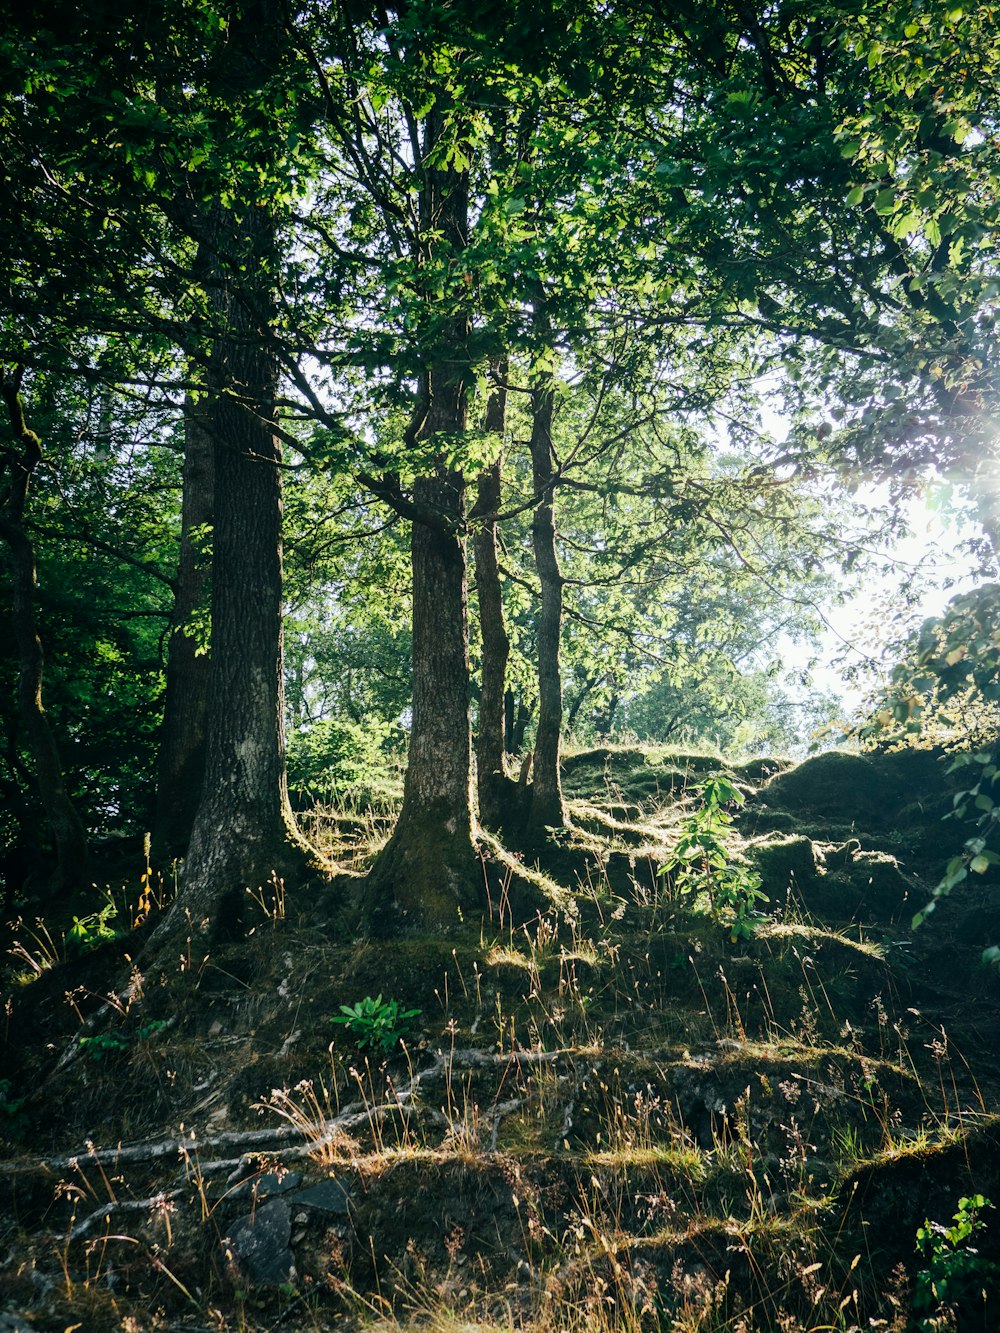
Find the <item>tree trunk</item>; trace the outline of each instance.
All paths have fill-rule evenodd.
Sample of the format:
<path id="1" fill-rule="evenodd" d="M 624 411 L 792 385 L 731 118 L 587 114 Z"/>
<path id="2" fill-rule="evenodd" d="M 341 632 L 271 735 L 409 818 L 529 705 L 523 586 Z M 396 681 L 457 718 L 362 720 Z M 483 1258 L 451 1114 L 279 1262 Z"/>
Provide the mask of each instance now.
<path id="1" fill-rule="evenodd" d="M 586 672 L 578 690 L 567 713 L 565 723 L 565 731 L 567 735 L 571 735 L 577 718 L 584 703 L 590 695 L 600 679 L 600 675 L 596 672 Z"/>
<path id="2" fill-rule="evenodd" d="M 458 913 L 474 905 L 475 863 L 471 787 L 471 739 L 465 555 L 461 538 L 423 523 L 414 523 L 412 541 L 413 609 L 413 682 L 411 735 L 402 809 L 391 839 L 372 871 L 373 886 L 390 892 L 400 925 L 411 921 L 443 926 L 457 923 Z M 461 517 L 465 486 L 459 474 L 446 474 L 416 479 L 414 499 L 456 519 Z M 385 892 L 374 895 L 384 907 Z"/>
<path id="3" fill-rule="evenodd" d="M 277 364 L 269 343 L 276 312 L 277 251 L 274 218 L 262 195 L 254 193 L 229 204 L 216 203 L 198 231 L 208 268 L 209 314 L 204 335 L 210 349 L 206 382 L 214 468 L 210 689 L 203 791 L 192 831 L 179 896 L 154 938 L 168 935 L 191 916 L 195 930 L 222 936 L 237 933 L 247 890 L 262 886 L 273 877 L 295 876 L 306 868 L 309 851 L 296 830 L 288 797 L 285 761 L 282 626 L 282 484 L 280 443 L 276 435 Z M 259 135 L 250 146 L 242 137 L 241 109 L 259 115 L 258 100 L 285 40 L 284 9 L 274 0 L 261 0 L 236 13 L 221 63 L 212 73 L 211 91 L 217 101 L 232 107 L 235 140 L 219 146 L 240 164 L 250 149 L 263 165 L 280 158 L 284 142 Z"/>
<path id="4" fill-rule="evenodd" d="M 205 401 L 195 402 L 189 396 L 184 409 L 185 447 L 182 486 L 181 538 L 167 662 L 165 701 L 159 758 L 157 801 L 151 853 L 155 864 L 183 856 L 187 851 L 203 785 L 210 682 L 210 656 L 200 643 L 192 620 L 204 605 L 211 578 L 211 558 L 205 544 L 213 518 L 214 466 L 212 435 Z"/>
<path id="5" fill-rule="evenodd" d="M 505 625 L 498 557 L 496 516 L 501 500 L 501 464 L 499 460 L 479 475 L 476 514 L 480 520 L 473 537 L 482 655 L 481 685 L 476 743 L 477 783 L 479 818 L 486 827 L 496 830 L 501 828 L 510 803 L 510 783 L 505 764 L 505 684 L 510 645 Z M 502 437 L 505 426 L 506 391 L 500 386 L 488 398 L 485 429 Z"/>
<path id="6" fill-rule="evenodd" d="M 505 730 L 505 753 L 516 756 L 520 754 L 524 744 L 526 733 L 532 717 L 532 712 L 523 699 L 516 698 L 513 690 L 508 688 L 505 694 L 504 706 L 505 714 L 504 726 Z"/>
<path id="7" fill-rule="evenodd" d="M 537 500 L 532 522 L 532 540 L 535 562 L 541 589 L 541 602 L 537 633 L 539 709 L 534 755 L 531 803 L 528 822 L 530 831 L 537 835 L 546 827 L 564 828 L 566 820 L 560 780 L 559 761 L 562 724 L 562 693 L 559 657 L 563 583 L 558 561 L 555 540 L 553 485 L 552 424 L 554 412 L 554 392 L 550 381 L 533 391 L 533 417 L 530 443 L 534 490 Z"/>
<path id="8" fill-rule="evenodd" d="M 613 686 L 608 701 L 603 711 L 595 716 L 595 729 L 600 739 L 606 740 L 610 737 L 619 701 L 619 695 Z"/>
<path id="9" fill-rule="evenodd" d="M 190 911 L 197 924 L 226 932 L 238 924 L 244 891 L 303 868 L 307 851 L 296 830 L 288 798 L 285 765 L 282 631 L 281 450 L 274 432 L 276 369 L 257 319 L 270 308 L 270 292 L 259 288 L 260 278 L 249 277 L 250 289 L 234 288 L 228 275 L 227 328 L 214 347 L 209 372 L 215 494 L 212 563 L 210 700 L 203 793 L 194 824 L 177 909 Z M 247 275 L 266 272 L 273 242 L 270 220 L 265 209 L 247 210 L 242 217 L 228 215 L 226 276 L 239 269 L 234 256 L 242 257 Z"/>
<path id="10" fill-rule="evenodd" d="M 470 693 L 468 643 L 464 477 L 439 456 L 431 474 L 416 478 L 412 498 L 418 514 L 412 528 L 413 662 L 412 726 L 402 808 L 392 836 L 372 867 L 367 898 L 369 925 L 382 933 L 411 922 L 440 929 L 455 925 L 463 913 L 479 909 L 479 886 L 476 873 L 472 795 Z M 414 433 L 414 443 L 463 435 L 467 427 L 468 318 L 461 309 L 465 294 L 448 293 L 458 310 L 445 316 L 437 333 L 429 333 L 422 389 L 425 412 Z M 465 172 L 429 167 L 426 172 L 420 199 L 421 243 L 428 264 L 439 244 L 458 255 L 467 243 L 469 183 Z M 445 124 L 443 109 L 435 106 L 425 123 L 422 159 L 432 161 Z M 430 309 L 441 297 L 434 290 L 426 295 Z"/>
<path id="11" fill-rule="evenodd" d="M 0 533 L 10 549 L 12 571 L 12 621 L 19 662 L 18 692 L 19 708 L 32 755 L 39 792 L 53 836 L 57 864 L 50 888 L 57 893 L 89 881 L 89 850 L 84 827 L 67 792 L 60 755 L 43 706 L 43 650 L 38 631 L 35 604 L 37 578 L 33 544 L 24 529 L 23 520 L 31 476 L 41 457 L 41 439 L 26 425 L 20 393 L 20 372 L 2 383 L 14 444 L 7 454 L 7 470 L 0 520 Z"/>

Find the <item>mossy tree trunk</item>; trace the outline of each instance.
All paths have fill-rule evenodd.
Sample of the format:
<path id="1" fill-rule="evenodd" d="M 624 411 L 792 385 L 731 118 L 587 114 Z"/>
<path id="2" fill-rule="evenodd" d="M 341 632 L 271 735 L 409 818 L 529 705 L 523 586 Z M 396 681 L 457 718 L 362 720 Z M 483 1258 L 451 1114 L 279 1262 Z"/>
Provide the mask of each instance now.
<path id="1" fill-rule="evenodd" d="M 214 482 L 211 619 L 211 675 L 203 792 L 194 823 L 177 908 L 189 910 L 197 923 L 225 929 L 239 919 L 243 891 L 302 868 L 307 852 L 296 830 L 288 798 L 285 768 L 282 620 L 281 445 L 274 432 L 276 369 L 256 320 L 271 305 L 267 289 L 249 293 L 230 284 L 226 313 L 226 331 L 214 348 L 209 373 Z M 240 254 L 244 273 L 267 274 L 272 256 L 272 228 L 265 209 L 247 209 L 241 216 L 229 214 L 225 238 Z M 228 255 L 219 275 L 240 271 Z"/>
<path id="2" fill-rule="evenodd" d="M 454 530 L 416 521 L 412 536 L 413 620 L 412 724 L 402 807 L 393 835 L 372 869 L 370 902 L 382 931 L 413 923 L 442 927 L 456 924 L 460 913 L 475 907 L 475 856 L 471 780 L 471 742 L 466 573 L 464 543 Z M 443 471 L 438 476 L 419 478 L 414 484 L 414 499 L 457 525 L 463 513 L 465 484 L 460 474 Z"/>
<path id="3" fill-rule="evenodd" d="M 4 466 L 0 474 L 0 535 L 9 548 L 12 574 L 11 618 L 18 659 L 18 698 L 20 715 L 34 764 L 34 775 L 53 839 L 57 865 L 49 887 L 57 894 L 89 882 L 89 850 L 86 832 L 66 788 L 60 753 L 43 704 L 44 655 L 36 617 L 37 576 L 34 547 L 23 523 L 32 474 L 42 458 L 41 438 L 27 426 L 20 391 L 22 372 L 20 368 L 2 381 L 2 393 L 9 421 L 11 442 L 3 457 Z"/>

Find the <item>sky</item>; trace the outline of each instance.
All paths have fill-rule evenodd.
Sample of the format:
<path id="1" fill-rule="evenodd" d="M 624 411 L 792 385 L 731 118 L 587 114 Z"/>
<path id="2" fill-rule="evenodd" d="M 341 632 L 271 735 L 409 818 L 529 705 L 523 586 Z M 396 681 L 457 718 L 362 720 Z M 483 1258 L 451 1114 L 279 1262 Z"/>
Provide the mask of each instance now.
<path id="1" fill-rule="evenodd" d="M 947 488 L 939 485 L 911 499 L 904 511 L 909 532 L 886 550 L 887 568 L 881 575 L 866 575 L 864 584 L 838 606 L 823 608 L 828 627 L 821 637 L 810 672 L 813 688 L 831 692 L 841 700 L 846 721 L 856 718 L 880 669 L 893 664 L 882 657 L 887 642 L 902 626 L 892 618 L 903 609 L 899 586 L 916 572 L 913 601 L 905 616 L 916 628 L 925 618 L 940 614 L 953 595 L 976 584 L 973 559 L 961 544 L 981 534 L 977 524 L 967 515 L 960 496 L 949 495 Z M 886 488 L 867 487 L 858 497 L 875 514 L 889 502 Z M 790 646 L 791 669 L 803 669 L 811 653 L 805 647 Z M 860 679 L 845 678 L 850 667 L 863 669 Z"/>

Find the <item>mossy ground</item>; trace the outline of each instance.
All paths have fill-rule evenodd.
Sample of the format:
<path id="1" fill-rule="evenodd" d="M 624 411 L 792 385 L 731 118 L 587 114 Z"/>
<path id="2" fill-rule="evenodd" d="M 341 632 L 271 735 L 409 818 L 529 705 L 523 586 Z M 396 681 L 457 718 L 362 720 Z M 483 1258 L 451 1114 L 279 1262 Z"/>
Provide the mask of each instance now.
<path id="1" fill-rule="evenodd" d="M 582 752 L 565 765 L 572 828 L 527 862 L 495 845 L 484 845 L 482 914 L 443 933 L 355 940 L 351 880 L 252 894 L 246 935 L 207 956 L 196 948 L 144 969 L 141 932 L 33 973 L 22 954 L 7 968 L 3 1123 L 7 1160 L 0 1174 L 0 1306 L 36 1329 L 321 1329 L 370 1323 L 590 1329 L 739 1330 L 906 1329 L 919 1257 L 913 1237 L 926 1216 L 948 1222 L 962 1193 L 985 1192 L 1000 1206 L 1000 986 L 977 960 L 1000 913 L 989 886 L 952 899 L 917 936 L 908 927 L 961 831 L 938 822 L 944 779 L 930 761 L 822 756 L 796 768 L 767 760 L 727 770 L 747 795 L 735 848 L 762 871 L 770 913 L 751 940 L 734 945 L 714 921 L 672 897 L 658 870 L 681 818 L 721 759 L 630 749 Z M 330 1022 L 343 1005 L 377 994 L 420 1012 L 390 1053 L 359 1050 L 346 1028 Z M 327 820 L 328 845 L 357 873 L 383 825 L 358 815 Z M 256 1216 L 273 1221 L 281 1281 L 263 1278 L 232 1238 Z M 961 1329 L 998 1327 L 997 1296 L 987 1289 L 986 1306 L 940 1317 Z M 309 1187 L 334 1179 L 347 1203 L 318 1205 Z M 983 1261 L 1000 1257 L 1000 1224 L 989 1223 L 979 1245 Z M 867 783 L 880 795 L 873 810 L 857 799 Z"/>

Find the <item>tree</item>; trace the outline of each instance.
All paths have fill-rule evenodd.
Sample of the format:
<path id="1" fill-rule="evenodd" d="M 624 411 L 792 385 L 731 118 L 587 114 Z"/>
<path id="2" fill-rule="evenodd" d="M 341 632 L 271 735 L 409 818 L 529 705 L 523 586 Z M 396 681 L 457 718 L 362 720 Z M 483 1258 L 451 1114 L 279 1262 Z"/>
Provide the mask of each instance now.
<path id="1" fill-rule="evenodd" d="M 58 284 L 74 285 L 89 298 L 79 315 L 98 329 L 122 324 L 148 343 L 167 340 L 187 353 L 193 392 L 202 396 L 215 473 L 213 560 L 212 699 L 205 793 L 187 861 L 183 893 L 167 929 L 186 908 L 200 921 L 231 911 L 243 888 L 303 862 L 303 847 L 292 826 L 284 779 L 281 643 L 281 458 L 277 435 L 278 356 L 274 346 L 278 260 L 276 211 L 288 178 L 289 65 L 282 16 L 273 5 L 235 5 L 222 21 L 182 4 L 118 25 L 119 16 L 97 10 L 62 26 L 42 69 L 29 67 L 30 40 L 18 52 L 23 88 L 17 123 L 27 186 L 40 195 L 51 234 L 77 228 L 95 265 L 89 275 L 48 240 L 46 277 L 35 304 L 28 282 L 11 292 L 11 310 L 40 314 L 50 329 L 63 317 L 53 302 Z M 67 185 L 87 169 L 100 184 L 91 195 L 75 194 Z M 23 272 L 31 272 L 30 233 L 21 252 Z M 52 196 L 68 202 L 65 219 L 53 215 Z M 205 440 L 191 421 L 191 452 Z M 54 103 L 62 113 L 59 131 L 52 131 Z"/>
<path id="2" fill-rule="evenodd" d="M 195 212 L 200 241 L 208 250 L 209 284 L 217 288 L 220 323 L 211 328 L 207 378 L 213 478 L 211 649 L 212 658 L 204 782 L 186 859 L 183 889 L 163 929 L 185 911 L 218 930 L 239 919 L 244 889 L 303 870 L 308 852 L 295 826 L 288 798 L 285 762 L 282 624 L 281 447 L 277 432 L 278 362 L 269 336 L 275 323 L 278 262 L 275 217 L 259 195 L 260 173 L 281 165 L 280 147 L 267 108 L 268 81 L 287 47 L 281 7 L 265 2 L 236 12 L 208 79 L 220 149 L 228 151 L 233 179 L 230 197 Z"/>
<path id="3" fill-rule="evenodd" d="M 506 766 L 505 707 L 507 666 L 510 654 L 510 643 L 504 619 L 502 579 L 499 564 L 497 520 L 502 498 L 502 454 L 478 475 L 476 508 L 472 511 L 476 583 L 476 601 L 482 649 L 476 739 L 478 817 L 489 830 L 500 830 L 509 819 L 511 808 L 511 785 Z M 505 358 L 496 365 L 497 380 L 488 397 L 484 429 L 503 442 L 506 428 L 507 390 L 504 383 L 510 367 Z"/>
<path id="4" fill-rule="evenodd" d="M 202 794 L 209 709 L 210 665 L 205 623 L 199 627 L 198 618 L 206 616 L 211 573 L 209 543 L 214 514 L 214 450 L 204 405 L 189 394 L 184 405 L 184 457 L 178 563 L 173 583 L 174 596 L 167 656 L 164 712 L 159 745 L 156 807 L 152 837 L 153 862 L 185 856 Z"/>

